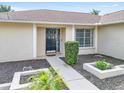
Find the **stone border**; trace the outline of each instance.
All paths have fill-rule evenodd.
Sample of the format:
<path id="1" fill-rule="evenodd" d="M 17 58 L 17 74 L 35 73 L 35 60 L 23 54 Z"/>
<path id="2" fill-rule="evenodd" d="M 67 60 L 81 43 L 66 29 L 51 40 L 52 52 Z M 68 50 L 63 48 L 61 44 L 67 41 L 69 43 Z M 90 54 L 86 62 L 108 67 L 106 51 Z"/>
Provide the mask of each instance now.
<path id="1" fill-rule="evenodd" d="M 20 80 L 21 76 L 27 76 L 25 75 L 35 74 L 41 71 L 47 71 L 48 69 L 49 68 L 45 68 L 43 69 L 33 70 L 20 72 L 15 72 L 12 82 L 10 88 L 10 90 L 27 90 L 27 89 L 29 85 L 30 84 L 32 83 L 30 83 L 20 84 Z"/>
<path id="2" fill-rule="evenodd" d="M 9 90 L 11 83 L 3 83 L 5 84 L 0 84 L 0 90 Z"/>
<path id="3" fill-rule="evenodd" d="M 112 69 L 102 70 L 99 69 L 95 67 L 94 68 L 95 62 L 91 63 L 84 63 L 83 65 L 83 69 L 91 73 L 100 79 L 103 79 L 116 76 L 124 74 L 124 65 L 114 66 Z"/>

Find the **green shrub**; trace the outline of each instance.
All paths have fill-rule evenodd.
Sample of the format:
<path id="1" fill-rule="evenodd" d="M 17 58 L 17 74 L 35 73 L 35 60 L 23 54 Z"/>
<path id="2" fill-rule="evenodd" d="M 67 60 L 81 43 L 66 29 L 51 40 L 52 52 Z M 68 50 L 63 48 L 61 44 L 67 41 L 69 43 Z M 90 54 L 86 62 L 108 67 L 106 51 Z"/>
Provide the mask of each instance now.
<path id="1" fill-rule="evenodd" d="M 96 61 L 96 67 L 101 70 L 111 69 L 112 68 L 112 64 L 106 62 L 105 59 L 104 60 L 100 60 Z"/>
<path id="2" fill-rule="evenodd" d="M 66 63 L 70 64 L 71 65 L 76 63 L 77 61 L 79 49 L 79 42 L 77 41 L 68 41 L 66 42 L 65 43 L 65 59 Z"/>
<path id="3" fill-rule="evenodd" d="M 50 69 L 47 71 L 43 71 L 36 75 L 31 76 L 29 79 L 31 82 L 30 86 L 29 84 L 29 89 L 36 90 L 61 90 L 63 88 L 64 84 L 62 80 L 54 70 Z"/>

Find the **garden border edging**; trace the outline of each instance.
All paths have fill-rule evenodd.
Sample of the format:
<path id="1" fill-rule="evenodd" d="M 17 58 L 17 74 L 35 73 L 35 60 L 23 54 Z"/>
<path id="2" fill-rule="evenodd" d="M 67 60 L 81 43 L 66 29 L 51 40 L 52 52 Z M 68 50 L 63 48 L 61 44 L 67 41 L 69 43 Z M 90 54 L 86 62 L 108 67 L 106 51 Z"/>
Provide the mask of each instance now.
<path id="1" fill-rule="evenodd" d="M 103 79 L 116 76 L 124 74 L 124 68 L 121 68 L 122 65 L 116 66 L 115 66 L 111 69 L 104 70 L 100 70 L 92 65 L 95 65 L 96 62 L 91 62 L 93 63 L 84 63 L 83 65 L 83 69 L 91 73 L 100 79 Z"/>

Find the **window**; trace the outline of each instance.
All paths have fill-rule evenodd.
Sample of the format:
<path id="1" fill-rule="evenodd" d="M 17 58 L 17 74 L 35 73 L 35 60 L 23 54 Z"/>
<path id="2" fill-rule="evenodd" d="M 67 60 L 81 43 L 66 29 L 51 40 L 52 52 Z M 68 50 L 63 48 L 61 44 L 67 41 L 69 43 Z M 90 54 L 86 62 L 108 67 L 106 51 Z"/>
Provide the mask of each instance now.
<path id="1" fill-rule="evenodd" d="M 79 41 L 80 45 L 80 47 L 93 47 L 93 29 L 76 29 L 76 41 Z"/>

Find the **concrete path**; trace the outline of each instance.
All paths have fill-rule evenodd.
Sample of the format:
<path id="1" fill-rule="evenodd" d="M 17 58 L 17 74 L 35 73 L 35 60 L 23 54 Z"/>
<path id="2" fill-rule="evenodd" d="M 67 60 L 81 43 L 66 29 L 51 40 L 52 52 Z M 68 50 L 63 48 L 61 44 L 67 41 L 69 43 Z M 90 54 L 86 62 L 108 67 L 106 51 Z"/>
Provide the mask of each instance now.
<path id="1" fill-rule="evenodd" d="M 47 60 L 50 64 L 57 72 L 62 78 L 70 90 L 100 90 L 98 88 L 86 79 L 79 73 L 70 66 L 64 62 L 60 59 L 58 58 L 60 57 L 48 57 L 46 58 Z M 83 67 L 82 68 L 83 70 Z"/>

